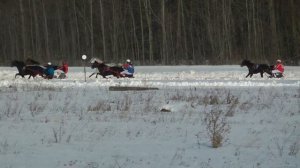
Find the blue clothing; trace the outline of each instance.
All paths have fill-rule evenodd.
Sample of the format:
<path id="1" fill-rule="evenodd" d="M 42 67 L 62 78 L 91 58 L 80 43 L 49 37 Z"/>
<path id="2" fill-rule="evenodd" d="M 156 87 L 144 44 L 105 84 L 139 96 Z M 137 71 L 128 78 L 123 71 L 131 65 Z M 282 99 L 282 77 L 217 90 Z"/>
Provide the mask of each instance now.
<path id="1" fill-rule="evenodd" d="M 133 77 L 134 71 L 134 67 L 131 63 L 127 63 L 122 66 L 124 70 L 125 71 L 121 72 L 121 76 L 122 75 L 125 77 Z"/>
<path id="2" fill-rule="evenodd" d="M 126 68 L 129 73 L 133 74 L 134 73 L 134 69 L 133 65 L 130 65 Z"/>
<path id="3" fill-rule="evenodd" d="M 48 76 L 54 76 L 54 67 L 52 66 L 47 66 L 45 70 L 45 74 Z"/>

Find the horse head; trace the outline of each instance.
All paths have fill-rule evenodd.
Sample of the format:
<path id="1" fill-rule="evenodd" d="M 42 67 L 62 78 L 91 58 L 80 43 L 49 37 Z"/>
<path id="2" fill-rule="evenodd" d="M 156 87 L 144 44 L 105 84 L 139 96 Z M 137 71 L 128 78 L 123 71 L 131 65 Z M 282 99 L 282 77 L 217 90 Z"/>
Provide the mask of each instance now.
<path id="1" fill-rule="evenodd" d="M 15 60 L 11 62 L 11 67 L 13 67 L 17 65 L 17 61 Z"/>
<path id="2" fill-rule="evenodd" d="M 15 60 L 11 62 L 11 67 L 17 67 L 18 71 L 18 73 L 14 76 L 16 77 L 18 75 L 22 76 L 23 77 L 24 77 L 23 72 L 25 66 L 26 66 L 24 62 L 23 61 L 19 61 Z"/>
<path id="3" fill-rule="evenodd" d="M 91 66 L 92 69 L 101 67 L 105 66 L 104 62 L 101 60 L 97 58 L 93 58 L 90 60 Z"/>
<path id="4" fill-rule="evenodd" d="M 15 60 L 11 62 L 11 67 L 17 67 L 17 68 L 19 72 L 19 74 L 26 65 L 23 61 L 19 61 Z"/>
<path id="5" fill-rule="evenodd" d="M 97 62 L 93 62 L 92 64 L 91 62 L 91 67 L 92 69 L 97 68 L 101 65 L 101 64 Z"/>
<path id="6" fill-rule="evenodd" d="M 240 66 L 242 67 L 245 66 L 249 66 L 251 63 L 249 60 L 245 59 L 241 62 Z"/>
<path id="7" fill-rule="evenodd" d="M 19 61 L 15 60 L 11 62 L 11 67 L 15 67 L 13 66 L 18 67 L 24 67 L 25 65 L 25 64 L 23 61 Z"/>
<path id="8" fill-rule="evenodd" d="M 99 63 L 103 63 L 103 61 L 97 58 L 91 58 L 90 63 L 92 64 L 96 62 Z"/>

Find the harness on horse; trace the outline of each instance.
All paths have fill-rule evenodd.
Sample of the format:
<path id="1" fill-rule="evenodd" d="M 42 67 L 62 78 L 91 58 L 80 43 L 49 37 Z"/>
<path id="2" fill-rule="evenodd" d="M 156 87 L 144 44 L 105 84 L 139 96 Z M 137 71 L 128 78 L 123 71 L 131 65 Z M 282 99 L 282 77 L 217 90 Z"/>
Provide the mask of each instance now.
<path id="1" fill-rule="evenodd" d="M 43 69 L 44 69 L 46 68 L 42 66 L 32 65 L 26 65 L 28 66 L 24 66 L 23 69 L 23 70 L 27 69 L 25 68 L 28 67 L 27 70 L 30 71 L 35 74 L 39 74 L 39 75 L 43 76 L 43 72 L 41 72 L 38 70 L 34 69 L 34 67 L 39 67 Z"/>
<path id="2" fill-rule="evenodd" d="M 107 71 L 111 71 L 109 66 L 106 66 L 103 70 L 104 72 Z"/>
<path id="3" fill-rule="evenodd" d="M 253 70 L 257 70 L 259 68 L 259 64 L 254 64 L 253 66 Z"/>

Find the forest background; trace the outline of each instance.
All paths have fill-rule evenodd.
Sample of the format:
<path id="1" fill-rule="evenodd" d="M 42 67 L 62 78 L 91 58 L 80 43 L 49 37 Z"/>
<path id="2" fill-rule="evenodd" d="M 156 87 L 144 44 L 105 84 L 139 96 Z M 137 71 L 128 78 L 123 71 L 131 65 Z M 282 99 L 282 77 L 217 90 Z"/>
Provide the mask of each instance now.
<path id="1" fill-rule="evenodd" d="M 247 58 L 254 62 L 274 63 L 279 57 L 287 65 L 300 65 L 300 9 L 300 1 L 296 0 L 0 0 L 0 65 L 9 65 L 13 59 L 24 60 L 30 57 L 41 62 L 52 62 L 59 63 L 63 60 L 68 61 L 71 66 L 82 65 L 81 55 L 86 54 L 88 58 L 98 57 L 107 62 L 119 63 L 129 58 L 137 65 L 176 65 L 180 64 L 191 65 L 209 64 L 213 65 L 228 64 L 239 64 L 243 58 Z"/>

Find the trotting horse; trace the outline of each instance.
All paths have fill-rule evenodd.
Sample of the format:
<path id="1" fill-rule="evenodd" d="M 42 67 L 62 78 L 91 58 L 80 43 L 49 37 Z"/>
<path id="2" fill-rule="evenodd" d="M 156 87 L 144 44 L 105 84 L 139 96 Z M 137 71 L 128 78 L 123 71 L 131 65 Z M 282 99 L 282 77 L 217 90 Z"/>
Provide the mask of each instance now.
<path id="1" fill-rule="evenodd" d="M 13 62 L 12 60 L 11 67 L 12 67 L 16 66 L 18 70 L 18 73 L 15 74 L 15 79 L 18 76 L 22 76 L 24 79 L 24 76 L 29 75 L 28 79 L 29 79 L 32 77 L 30 76 L 35 77 L 38 75 L 42 76 L 43 78 L 44 74 L 45 67 L 38 65 L 26 65 L 23 61 L 19 61 L 15 60 Z"/>
<path id="2" fill-rule="evenodd" d="M 271 77 L 272 75 L 272 67 L 266 64 L 257 64 L 251 62 L 251 61 L 244 59 L 246 60 L 243 60 L 240 66 L 243 67 L 243 66 L 247 66 L 247 67 L 249 71 L 247 75 L 246 74 L 246 79 L 249 75 L 250 77 L 251 78 L 253 74 L 261 73 L 260 74 L 262 78 L 264 72 L 270 75 Z"/>
<path id="3" fill-rule="evenodd" d="M 96 74 L 96 79 L 97 77 L 97 75 L 101 75 L 104 79 L 105 78 L 107 77 L 105 76 L 112 75 L 118 78 L 123 77 L 123 75 L 121 75 L 121 72 L 125 70 L 122 67 L 118 66 L 109 66 L 107 65 L 102 61 L 98 59 L 94 58 L 95 59 L 91 59 L 90 64 L 91 62 L 91 67 L 92 69 L 97 68 L 98 70 L 98 72 L 93 73 L 88 77 L 94 76 L 92 75 Z"/>

